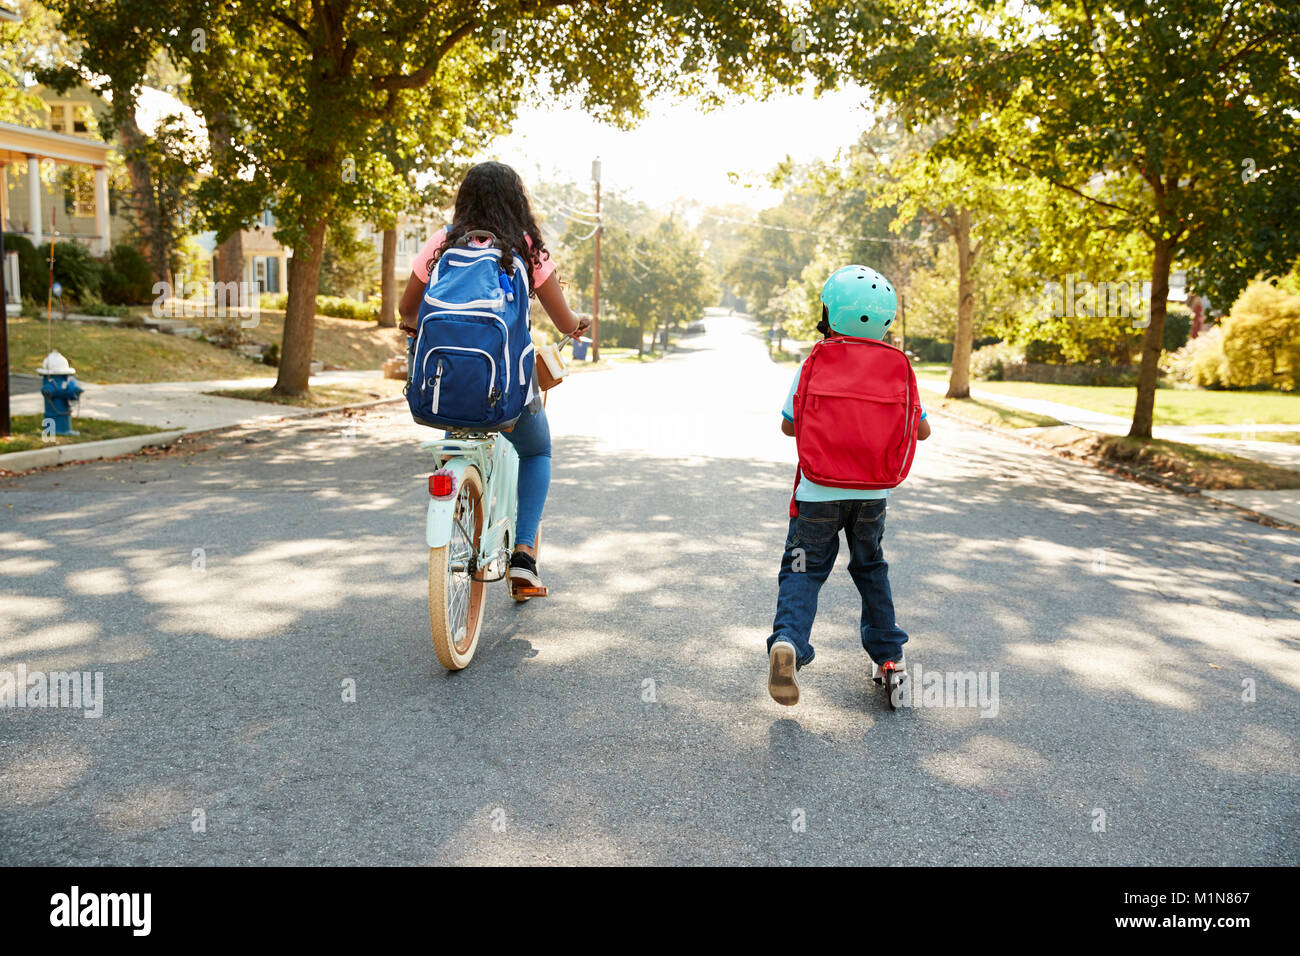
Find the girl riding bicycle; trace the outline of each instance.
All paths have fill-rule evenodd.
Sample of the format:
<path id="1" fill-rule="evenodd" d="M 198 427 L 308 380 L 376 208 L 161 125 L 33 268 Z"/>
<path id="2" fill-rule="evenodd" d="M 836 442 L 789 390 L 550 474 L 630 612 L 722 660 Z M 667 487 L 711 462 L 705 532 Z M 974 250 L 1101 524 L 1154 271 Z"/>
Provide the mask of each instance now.
<path id="1" fill-rule="evenodd" d="M 516 254 L 529 266 L 532 294 L 539 300 L 555 327 L 563 334 L 579 337 L 589 324 L 589 320 L 574 313 L 565 300 L 554 262 L 546 249 L 520 177 L 510 166 L 497 162 L 483 162 L 470 169 L 457 192 L 452 223 L 433 233 L 418 254 L 399 305 L 402 331 L 413 336 L 421 300 L 433 266 L 445 248 L 461 244 L 468 233 L 478 230 L 493 234 L 507 264 Z M 516 543 L 508 568 L 512 586 L 541 587 L 535 554 L 536 538 L 550 483 L 551 463 L 551 440 L 545 410 L 536 394 L 529 394 L 527 407 L 511 431 L 502 433 L 519 455 Z M 488 240 L 470 239 L 470 243 L 484 243 Z"/>

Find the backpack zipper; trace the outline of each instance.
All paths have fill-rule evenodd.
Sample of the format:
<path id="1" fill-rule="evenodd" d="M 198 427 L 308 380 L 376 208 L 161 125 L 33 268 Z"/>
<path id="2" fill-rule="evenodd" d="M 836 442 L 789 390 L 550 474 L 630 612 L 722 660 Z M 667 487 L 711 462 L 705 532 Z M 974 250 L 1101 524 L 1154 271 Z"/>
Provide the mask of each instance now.
<path id="1" fill-rule="evenodd" d="M 907 390 L 908 415 L 902 443 L 902 462 L 899 469 L 898 474 L 900 478 L 908 462 L 907 449 L 912 427 L 914 414 L 912 398 L 912 387 L 910 379 Z"/>
<path id="2" fill-rule="evenodd" d="M 458 346 L 434 346 L 426 356 L 421 372 L 423 377 L 427 370 L 427 362 L 434 352 L 451 350 L 477 353 L 483 355 L 489 362 L 491 369 L 491 375 L 488 387 L 488 394 L 490 403 L 495 384 L 496 368 L 495 360 L 489 353 L 482 349 Z"/>
<path id="3" fill-rule="evenodd" d="M 437 366 L 434 382 L 434 387 L 431 408 L 432 412 L 436 413 L 439 407 L 441 378 L 443 373 L 443 360 L 439 359 Z"/>

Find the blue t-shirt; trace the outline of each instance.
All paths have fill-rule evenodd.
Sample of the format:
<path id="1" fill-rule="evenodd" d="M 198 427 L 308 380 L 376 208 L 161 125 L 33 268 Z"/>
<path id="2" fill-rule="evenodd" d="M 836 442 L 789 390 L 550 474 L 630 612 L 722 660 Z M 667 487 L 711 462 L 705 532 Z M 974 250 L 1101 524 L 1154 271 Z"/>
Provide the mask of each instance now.
<path id="1" fill-rule="evenodd" d="M 802 475 L 795 493 L 795 499 L 801 501 L 820 502 L 842 500 L 870 500 L 888 498 L 889 489 L 855 489 L 824 486 L 816 483 Z M 793 407 L 793 399 L 797 389 L 803 365 L 802 361 L 793 381 L 782 410 L 782 414 L 786 421 L 794 422 Z M 926 418 L 927 414 L 923 406 L 921 420 Z"/>

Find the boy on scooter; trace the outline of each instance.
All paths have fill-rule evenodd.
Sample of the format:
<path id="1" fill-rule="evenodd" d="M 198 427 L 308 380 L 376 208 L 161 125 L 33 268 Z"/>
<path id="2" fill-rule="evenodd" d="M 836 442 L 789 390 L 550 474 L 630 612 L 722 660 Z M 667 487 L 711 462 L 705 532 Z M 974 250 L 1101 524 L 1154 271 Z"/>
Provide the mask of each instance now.
<path id="1" fill-rule="evenodd" d="M 899 680 L 905 668 L 902 647 L 909 637 L 896 623 L 887 565 L 881 546 L 889 488 L 907 474 L 916 440 L 927 439 L 932 429 L 914 394 L 916 384 L 905 357 L 883 341 L 895 317 L 898 298 L 886 277 L 864 266 L 847 266 L 830 275 L 821 292 L 823 340 L 801 365 L 784 404 L 781 427 L 784 435 L 799 436 L 801 469 L 791 505 L 791 516 L 778 578 L 778 601 L 772 635 L 767 639 L 770 696 L 780 704 L 793 705 L 800 699 L 796 672 L 815 658 L 810 636 L 820 590 L 832 570 L 839 548 L 839 533 L 843 530 L 850 552 L 848 570 L 862 598 L 861 641 L 873 662 L 873 678 L 882 671 Z M 867 451 L 880 434 L 893 427 L 903 442 L 890 440 L 891 453 L 905 457 L 885 462 Z M 870 392 L 873 387 L 878 395 L 907 397 L 899 402 L 854 401 L 853 389 Z M 842 485 L 818 484 L 809 474 L 845 476 Z M 879 347 L 850 348 L 846 338 L 880 341 Z M 891 377 L 887 383 L 871 382 L 883 370 Z M 801 390 L 800 376 L 810 367 L 814 369 Z M 825 386 L 826 377 L 833 374 L 842 385 Z M 823 388 L 813 389 L 811 379 L 821 376 Z"/>

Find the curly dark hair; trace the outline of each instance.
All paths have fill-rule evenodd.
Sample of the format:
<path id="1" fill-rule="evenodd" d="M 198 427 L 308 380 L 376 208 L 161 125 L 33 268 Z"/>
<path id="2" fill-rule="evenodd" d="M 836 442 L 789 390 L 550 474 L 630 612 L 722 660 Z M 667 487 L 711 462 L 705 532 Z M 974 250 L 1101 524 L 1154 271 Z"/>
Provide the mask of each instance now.
<path id="1" fill-rule="evenodd" d="M 447 227 L 447 239 L 443 250 L 457 245 L 469 231 L 486 230 L 495 235 L 502 250 L 501 263 L 503 270 L 513 276 L 515 254 L 532 268 L 538 267 L 546 251 L 541 232 L 535 221 L 522 180 L 512 167 L 495 160 L 476 164 L 468 171 L 457 192 L 452 225 Z"/>

